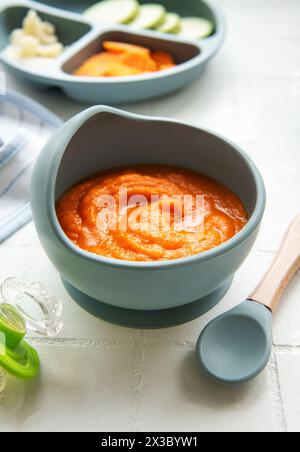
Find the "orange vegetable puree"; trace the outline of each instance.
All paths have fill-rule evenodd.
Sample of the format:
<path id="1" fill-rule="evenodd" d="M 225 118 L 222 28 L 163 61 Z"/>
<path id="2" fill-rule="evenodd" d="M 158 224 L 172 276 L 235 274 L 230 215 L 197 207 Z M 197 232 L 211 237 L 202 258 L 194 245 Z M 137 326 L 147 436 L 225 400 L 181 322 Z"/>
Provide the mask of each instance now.
<path id="1" fill-rule="evenodd" d="M 59 223 L 69 239 L 82 249 L 100 255 L 122 260 L 137 261 L 148 261 L 171 260 L 197 254 L 213 248 L 230 239 L 242 229 L 248 220 L 247 214 L 239 198 L 225 187 L 215 181 L 195 172 L 179 168 L 159 165 L 148 165 L 114 170 L 100 173 L 78 183 L 64 194 L 58 201 L 56 207 Z"/>

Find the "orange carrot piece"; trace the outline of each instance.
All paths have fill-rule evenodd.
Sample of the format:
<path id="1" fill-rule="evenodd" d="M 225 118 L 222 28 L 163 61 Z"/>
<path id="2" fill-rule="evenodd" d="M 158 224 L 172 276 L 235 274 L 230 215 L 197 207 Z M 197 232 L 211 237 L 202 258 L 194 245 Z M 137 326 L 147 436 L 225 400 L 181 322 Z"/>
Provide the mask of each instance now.
<path id="1" fill-rule="evenodd" d="M 120 42 L 108 41 L 104 41 L 103 43 L 103 47 L 104 49 L 113 53 L 119 54 L 126 53 L 137 53 L 146 55 L 150 55 L 150 50 L 147 48 L 141 46 L 124 43 Z"/>
<path id="2" fill-rule="evenodd" d="M 107 60 L 107 61 L 100 64 L 90 63 L 84 65 L 74 72 L 74 75 L 81 76 L 99 77 L 128 76 L 133 75 L 137 75 L 142 72 L 137 69 L 125 65 L 116 61 L 112 60 L 111 61 Z"/>
<path id="3" fill-rule="evenodd" d="M 102 52 L 102 53 L 94 55 L 86 60 L 75 72 L 74 70 L 74 75 L 83 76 L 99 76 L 103 75 L 103 72 L 106 68 L 108 62 L 111 61 L 111 55 L 107 52 Z"/>
<path id="4" fill-rule="evenodd" d="M 74 71 L 74 75 L 81 76 L 100 77 L 129 76 L 169 69 L 176 66 L 174 59 L 168 52 L 156 51 L 151 54 L 150 50 L 146 48 L 124 43 L 110 41 L 106 41 L 102 44 L 105 50 L 97 54 L 92 56 L 82 63 L 80 67 Z"/>
<path id="5" fill-rule="evenodd" d="M 141 71 L 142 72 L 153 72 L 158 70 L 157 65 L 153 59 L 149 56 L 140 54 L 136 54 L 126 53 L 128 54 L 121 55 L 120 58 L 123 64 L 124 64 L 137 69 Z"/>
<path id="6" fill-rule="evenodd" d="M 104 74 L 104 76 L 109 77 L 124 76 L 128 76 L 142 74 L 140 73 L 142 72 L 135 68 L 126 65 L 121 63 L 116 62 L 114 63 L 112 62 L 107 68 Z"/>
<path id="7" fill-rule="evenodd" d="M 151 54 L 151 55 L 154 61 L 159 65 L 175 65 L 175 63 L 174 59 L 171 54 L 167 53 L 169 52 L 160 51 L 156 51 Z"/>

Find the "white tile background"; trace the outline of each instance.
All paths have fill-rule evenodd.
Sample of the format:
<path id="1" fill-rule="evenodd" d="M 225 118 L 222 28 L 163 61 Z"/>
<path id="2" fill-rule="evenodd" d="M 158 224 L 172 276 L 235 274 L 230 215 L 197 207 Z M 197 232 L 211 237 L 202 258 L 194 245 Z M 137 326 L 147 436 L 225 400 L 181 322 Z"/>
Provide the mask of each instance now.
<path id="1" fill-rule="evenodd" d="M 300 209 L 300 50 L 300 0 L 219 0 L 227 16 L 228 34 L 225 45 L 199 80 L 185 90 L 163 99 L 121 108 L 140 113 L 169 116 L 212 128 L 241 145 L 257 163 L 265 178 L 268 194 L 268 205 L 260 236 L 252 253 L 238 273 L 230 291 L 220 305 L 203 318 L 180 327 L 157 331 L 127 330 L 98 321 L 79 309 L 65 293 L 58 277 L 39 244 L 31 223 L 0 247 L 0 279 L 13 275 L 44 281 L 52 292 L 64 301 L 65 328 L 56 340 L 32 339 L 40 351 L 43 365 L 40 381 L 29 384 L 10 379 L 6 390 L 0 397 L 0 431 L 70 430 L 99 431 L 161 431 L 300 431 L 300 282 L 298 274 L 289 288 L 274 323 L 274 353 L 268 369 L 256 380 L 242 388 L 226 389 L 209 382 L 198 371 L 193 352 L 198 335 L 206 323 L 217 314 L 245 299 L 271 261 L 289 221 Z M 67 120 L 85 107 L 71 102 L 55 90 L 41 92 L 7 75 L 7 85 L 31 96 Z"/>

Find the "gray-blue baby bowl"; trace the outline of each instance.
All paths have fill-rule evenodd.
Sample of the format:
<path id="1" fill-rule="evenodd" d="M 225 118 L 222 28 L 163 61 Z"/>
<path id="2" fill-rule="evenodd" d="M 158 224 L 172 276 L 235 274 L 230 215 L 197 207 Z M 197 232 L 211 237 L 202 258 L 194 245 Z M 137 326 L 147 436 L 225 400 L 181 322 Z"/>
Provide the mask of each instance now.
<path id="1" fill-rule="evenodd" d="M 77 101 L 91 104 L 104 103 L 110 104 L 135 102 L 165 95 L 184 87 L 198 77 L 207 63 L 219 49 L 224 39 L 225 27 L 223 14 L 208 1 L 196 0 L 164 0 L 160 2 L 170 10 L 177 12 L 183 16 L 199 16 L 204 17 L 212 21 L 215 27 L 214 33 L 209 37 L 201 41 L 183 39 L 179 36 L 159 33 L 154 31 L 135 31 L 126 26 L 107 26 L 93 24 L 78 13 L 94 2 L 86 0 L 80 3 L 73 1 L 56 2 L 48 0 L 47 5 L 27 0 L 13 0 L 8 4 L 0 5 L 0 59 L 9 71 L 21 78 L 41 87 L 46 86 L 55 86 L 61 88 L 68 96 Z M 171 52 L 174 56 L 178 64 L 175 68 L 150 74 L 140 75 L 129 77 L 81 77 L 73 75 L 73 71 L 80 66 L 82 62 L 92 55 L 100 51 L 103 41 L 107 39 L 120 41 L 147 46 L 153 50 L 163 50 Z M 50 71 L 49 67 L 42 64 L 34 68 L 28 67 L 21 62 L 14 60 L 8 56 L 5 50 L 9 42 L 9 34 L 16 28 L 20 28 L 22 21 L 29 9 L 35 9 L 41 17 L 55 25 L 60 40 L 66 48 L 62 55 L 54 60 Z M 77 11 L 77 13 L 56 8 L 58 4 L 62 7 L 66 6 Z"/>
<path id="2" fill-rule="evenodd" d="M 254 243 L 265 208 L 265 189 L 260 173 L 247 155 L 232 143 L 209 131 L 186 124 L 165 119 L 135 115 L 103 106 L 96 106 L 83 112 L 69 121 L 53 136 L 40 155 L 33 173 L 31 191 L 33 216 L 40 240 L 48 256 L 60 274 L 67 290 L 77 303 L 94 315 L 119 324 L 135 327 L 164 327 L 186 322 L 203 314 L 219 302 L 229 288 L 234 274 L 246 258 Z M 223 245 L 202 254 L 172 261 L 152 263 L 141 263 L 122 261 L 99 256 L 81 250 L 66 237 L 58 222 L 55 209 L 55 201 L 76 182 L 98 171 L 137 164 L 168 164 L 195 170 L 205 174 L 224 184 L 241 198 L 249 214 L 249 221 L 242 231 Z"/>

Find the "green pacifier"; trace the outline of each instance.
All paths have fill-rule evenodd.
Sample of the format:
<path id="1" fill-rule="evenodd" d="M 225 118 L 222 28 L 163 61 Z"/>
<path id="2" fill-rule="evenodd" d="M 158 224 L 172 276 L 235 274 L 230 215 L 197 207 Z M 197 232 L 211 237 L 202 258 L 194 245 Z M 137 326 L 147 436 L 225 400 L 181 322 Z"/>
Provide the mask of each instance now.
<path id="1" fill-rule="evenodd" d="M 27 330 L 45 337 L 52 337 L 57 335 L 61 330 L 63 325 L 62 318 L 62 306 L 60 302 L 48 294 L 43 285 L 37 282 L 31 282 L 20 280 L 16 278 L 10 278 L 0 283 L 0 393 L 4 389 L 6 380 L 5 378 L 6 372 L 18 378 L 27 380 L 35 378 L 39 374 L 40 366 L 39 357 L 37 351 L 24 340 Z"/>
<path id="2" fill-rule="evenodd" d="M 1 343 L 0 350 L 0 366 L 13 376 L 23 379 L 32 379 L 38 375 L 40 367 L 39 357 L 37 351 L 28 344 L 24 339 L 26 332 L 26 324 L 22 315 L 11 305 L 4 303 L 0 305 L 0 339 Z"/>

